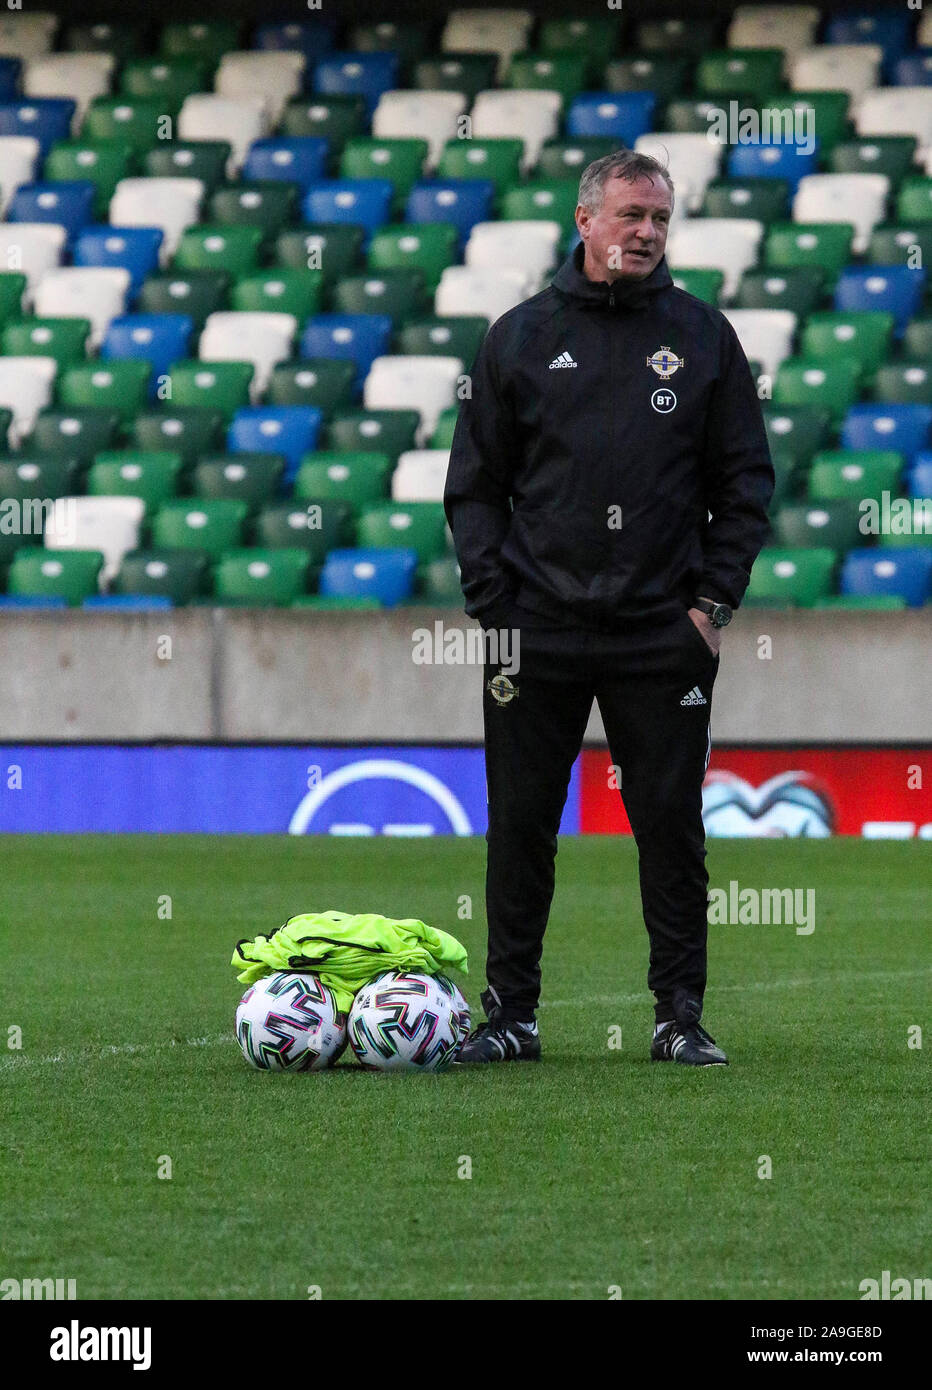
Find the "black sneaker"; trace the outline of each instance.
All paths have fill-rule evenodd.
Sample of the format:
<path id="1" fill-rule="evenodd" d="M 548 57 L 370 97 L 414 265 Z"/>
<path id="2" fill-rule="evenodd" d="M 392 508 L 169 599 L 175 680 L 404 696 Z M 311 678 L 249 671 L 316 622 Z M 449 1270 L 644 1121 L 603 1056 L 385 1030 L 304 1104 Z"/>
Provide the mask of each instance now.
<path id="1" fill-rule="evenodd" d="M 700 1000 L 683 990 L 676 990 L 673 1005 L 676 1019 L 662 1026 L 660 1032 L 655 1034 L 651 1043 L 651 1059 L 655 1061 L 671 1061 L 694 1066 L 727 1065 L 729 1060 L 723 1050 L 717 1046 L 710 1034 L 699 1025 L 702 1007 Z"/>
<path id="2" fill-rule="evenodd" d="M 521 1061 L 538 1061 L 541 1056 L 541 1045 L 536 1022 L 519 1022 L 503 1017 L 496 993 L 491 988 L 480 997 L 487 1016 L 487 1020 L 470 1034 L 454 1062 L 458 1064 L 475 1064 L 510 1060 Z"/>

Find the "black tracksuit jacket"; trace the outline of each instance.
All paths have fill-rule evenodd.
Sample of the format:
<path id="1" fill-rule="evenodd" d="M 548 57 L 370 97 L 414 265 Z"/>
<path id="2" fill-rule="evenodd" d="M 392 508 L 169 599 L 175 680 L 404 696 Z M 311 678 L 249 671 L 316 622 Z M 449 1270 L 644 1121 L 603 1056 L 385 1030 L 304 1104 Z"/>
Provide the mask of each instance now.
<path id="1" fill-rule="evenodd" d="M 486 626 L 509 626 L 513 603 L 546 621 L 599 631 L 623 630 L 632 622 L 666 621 L 673 610 L 701 595 L 738 607 L 769 528 L 767 514 L 775 477 L 753 376 L 735 332 L 720 311 L 674 286 L 665 259 L 642 282 L 592 282 L 582 272 L 582 242 L 557 270 L 551 285 L 493 322 L 471 371 L 471 397 L 463 401 L 452 444 L 444 501 L 459 560 L 466 612 Z M 660 360 L 662 348 L 681 362 L 669 376 L 658 375 L 647 359 Z"/>

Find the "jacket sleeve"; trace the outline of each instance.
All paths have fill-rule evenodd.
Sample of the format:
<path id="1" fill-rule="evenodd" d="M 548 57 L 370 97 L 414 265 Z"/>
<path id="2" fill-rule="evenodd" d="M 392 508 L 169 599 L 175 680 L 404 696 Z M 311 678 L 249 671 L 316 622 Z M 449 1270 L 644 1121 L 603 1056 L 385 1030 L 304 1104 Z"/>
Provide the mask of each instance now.
<path id="1" fill-rule="evenodd" d="M 471 396 L 463 401 L 454 432 L 443 500 L 459 563 L 466 613 L 479 619 L 483 626 L 504 624 L 506 607 L 513 595 L 508 575 L 501 563 L 500 551 L 510 526 L 512 481 L 517 458 L 516 430 L 513 413 L 503 391 L 498 368 L 500 337 L 493 324 L 481 345 L 471 371 Z"/>
<path id="2" fill-rule="evenodd" d="M 770 532 L 768 512 L 776 481 L 756 385 L 746 357 L 732 325 L 726 320 L 722 350 L 722 367 L 710 404 L 707 420 L 705 466 L 707 508 L 711 515 L 703 539 L 703 571 L 695 594 L 737 608 L 748 585 L 751 569 Z"/>

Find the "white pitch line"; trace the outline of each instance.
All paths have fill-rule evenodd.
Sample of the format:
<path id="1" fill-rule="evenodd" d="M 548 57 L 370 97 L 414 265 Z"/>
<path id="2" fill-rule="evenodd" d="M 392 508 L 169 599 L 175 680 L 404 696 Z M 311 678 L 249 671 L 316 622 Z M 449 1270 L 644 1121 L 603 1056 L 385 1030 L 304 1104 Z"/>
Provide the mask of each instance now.
<path id="1" fill-rule="evenodd" d="M 864 981 L 869 980 L 914 978 L 918 975 L 930 973 L 932 966 L 899 971 L 849 972 L 833 975 L 806 977 L 791 979 L 751 982 L 744 984 L 713 986 L 707 991 L 710 996 L 728 992 L 740 993 L 826 985 L 839 981 Z M 647 990 L 633 994 L 622 994 L 578 997 L 574 999 L 542 1001 L 541 1008 L 548 1008 L 637 1003 L 654 997 Z"/>
<path id="2" fill-rule="evenodd" d="M 0 1071 L 21 1067 L 75 1062 L 94 1059 L 103 1060 L 112 1056 L 135 1054 L 178 1047 L 196 1047 L 203 1048 L 235 1042 L 235 1035 L 230 1031 L 225 1033 L 208 1036 L 188 1038 L 180 1041 L 172 1040 L 160 1043 L 131 1043 L 79 1049 L 73 1052 L 61 1052 L 41 1057 L 33 1057 L 27 1054 L 0 1059 Z"/>

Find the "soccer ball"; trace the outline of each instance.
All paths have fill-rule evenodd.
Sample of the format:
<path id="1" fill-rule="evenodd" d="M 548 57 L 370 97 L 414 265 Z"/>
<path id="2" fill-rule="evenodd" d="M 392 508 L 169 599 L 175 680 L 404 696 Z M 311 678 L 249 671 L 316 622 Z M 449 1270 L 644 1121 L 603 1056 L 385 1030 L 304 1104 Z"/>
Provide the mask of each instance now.
<path id="1" fill-rule="evenodd" d="M 423 974 L 389 971 L 374 978 L 357 993 L 349 1018 L 348 1030 L 350 1043 L 357 1059 L 364 1068 L 372 1070 L 409 1070 L 438 1071 L 447 1069 L 460 1047 L 460 1022 L 449 981 Z"/>
<path id="2" fill-rule="evenodd" d="M 236 1012 L 236 1036 L 247 1062 L 258 1069 L 300 1071 L 324 1069 L 332 1065 L 346 1047 L 346 1015 L 339 1011 L 332 991 L 311 973 L 279 972 L 260 980 L 248 989 L 241 999 Z"/>
<path id="3" fill-rule="evenodd" d="M 465 997 L 455 982 L 442 974 L 434 977 L 440 986 L 451 994 L 453 1001 L 453 1007 L 458 1016 L 459 1032 L 456 1050 L 457 1055 L 468 1036 L 471 1026 L 471 1012 L 470 1007 Z"/>

